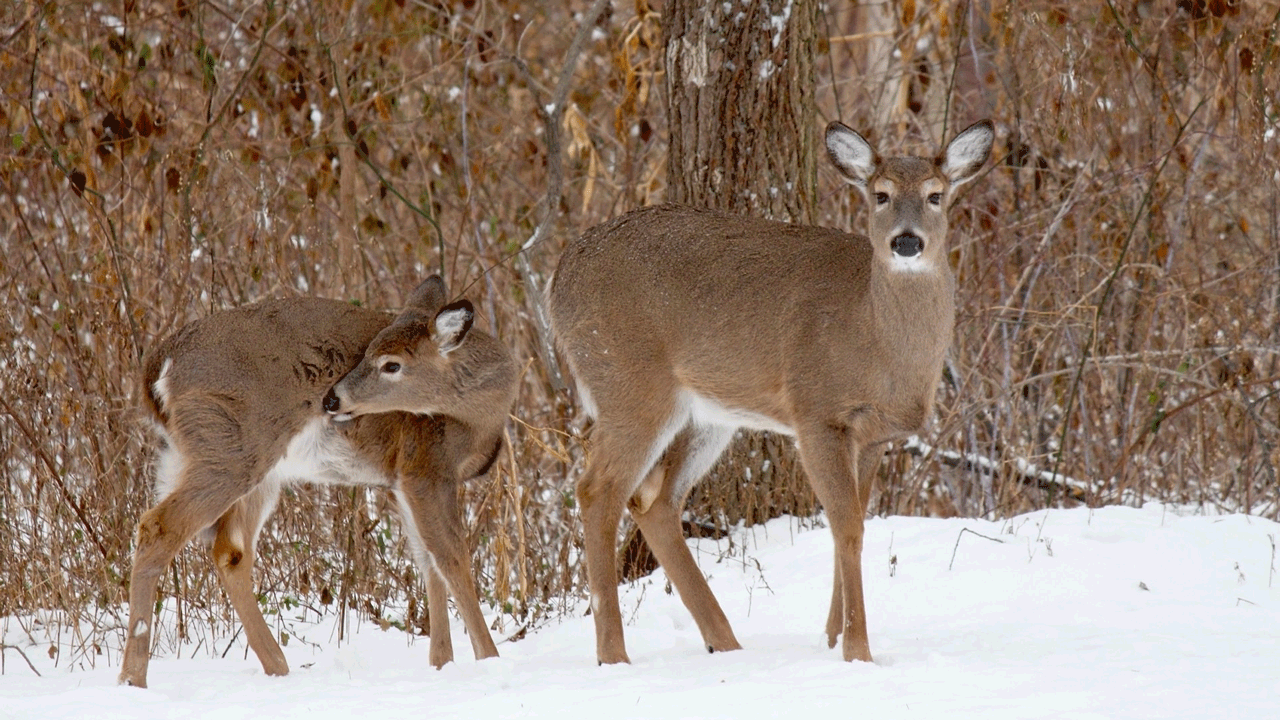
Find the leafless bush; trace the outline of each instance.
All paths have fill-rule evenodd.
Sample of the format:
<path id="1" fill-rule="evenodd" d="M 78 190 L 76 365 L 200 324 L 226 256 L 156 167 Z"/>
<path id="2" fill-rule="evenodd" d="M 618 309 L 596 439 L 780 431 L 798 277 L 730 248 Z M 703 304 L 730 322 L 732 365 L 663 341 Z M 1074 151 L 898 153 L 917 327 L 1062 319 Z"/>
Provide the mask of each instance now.
<path id="1" fill-rule="evenodd" d="M 56 610 L 70 626 L 96 628 L 74 644 L 89 659 L 121 624 L 133 523 L 151 500 L 149 438 L 136 407 L 138 358 L 159 336 L 208 311 L 273 295 L 312 293 L 390 307 L 427 272 L 443 270 L 452 290 L 477 300 L 491 328 L 529 361 L 510 429 L 510 450 L 490 477 L 466 489 L 482 589 L 511 631 L 559 613 L 583 586 L 571 487 L 584 448 L 539 356 L 532 298 L 510 258 L 534 232 L 549 160 L 534 97 L 549 95 L 586 3 L 483 2 L 458 4 L 421 0 L 163 2 L 138 0 L 110 8 L 92 3 L 22 4 L 0 12 L 0 233 L 0 469 L 0 618 Z M 876 510 L 885 513 L 1004 515 L 1064 503 L 1184 502 L 1280 516 L 1275 474 L 1280 455 L 1280 273 L 1277 18 L 1257 3 L 892 2 L 830 8 L 819 47 L 819 115 L 866 129 L 881 145 L 928 151 L 969 120 L 991 115 L 1000 126 L 1000 153 L 954 215 L 960 316 L 937 421 L 928 436 L 890 453 Z M 564 117 L 566 184 L 557 234 L 526 251 L 532 270 L 548 274 L 566 238 L 618 212 L 663 198 L 662 42 L 656 10 L 643 1 L 612 8 L 585 47 Z M 411 602 L 418 580 L 378 494 L 348 489 L 305 489 L 286 499 L 262 538 L 264 602 L 273 613 L 353 607 L 376 619 L 423 631 L 426 610 Z M 182 554 L 167 582 L 166 624 L 180 634 L 229 638 L 228 610 L 199 548 Z M 858 228 L 863 209 L 829 169 L 818 173 L 819 223 Z M 717 519 L 733 497 L 699 497 L 692 515 Z M 791 471 L 764 457 L 752 479 Z"/>

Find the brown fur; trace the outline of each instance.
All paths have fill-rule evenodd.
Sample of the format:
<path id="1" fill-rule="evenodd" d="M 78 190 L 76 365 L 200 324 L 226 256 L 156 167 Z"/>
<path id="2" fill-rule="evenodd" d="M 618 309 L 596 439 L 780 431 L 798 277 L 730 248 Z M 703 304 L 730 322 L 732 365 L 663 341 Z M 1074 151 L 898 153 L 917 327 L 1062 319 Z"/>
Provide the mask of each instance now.
<path id="1" fill-rule="evenodd" d="M 435 276 L 418 287 L 399 317 L 317 297 L 274 300 L 216 314 L 190 324 L 159 344 L 143 362 L 147 402 L 177 463 L 167 494 L 139 520 L 130 591 L 130 622 L 120 682 L 145 687 L 157 581 L 176 553 L 201 530 L 212 530 L 214 563 L 265 672 L 277 676 L 289 672 L 285 658 L 262 617 L 251 586 L 256 536 L 276 503 L 282 481 L 315 479 L 327 482 L 362 482 L 386 486 L 395 491 L 427 579 L 431 621 L 431 663 L 438 667 L 452 659 L 445 590 L 453 592 L 478 658 L 497 655 L 479 608 L 457 498 L 457 483 L 487 470 L 501 445 L 506 415 L 514 398 L 517 368 L 508 351 L 490 335 L 470 329 L 470 303 L 445 306 L 444 284 Z M 286 453 L 290 440 L 308 428 L 317 428 L 318 446 L 343 449 L 321 478 L 297 478 L 270 474 Z M 401 350 L 404 369 L 397 382 L 382 383 L 374 365 L 388 346 Z M 465 329 L 449 336 L 450 350 L 441 353 L 437 319 L 466 315 Z M 328 420 L 322 407 L 333 394 L 331 411 L 352 415 L 346 423 Z M 337 408 L 339 394 L 349 402 Z"/>
<path id="2" fill-rule="evenodd" d="M 834 122 L 827 133 L 830 158 L 866 196 L 871 207 L 868 236 L 670 205 L 639 209 L 589 230 L 564 251 L 549 295 L 556 337 L 595 421 L 587 466 L 578 486 L 600 663 L 627 662 L 616 590 L 616 528 L 626 505 L 697 622 L 709 650 L 731 650 L 740 646 L 680 535 L 680 512 L 688 493 L 740 425 L 779 430 L 796 436 L 805 471 L 829 518 L 836 541 L 836 574 L 827 631 L 831 644 L 844 633 L 844 658 L 869 660 L 860 570 L 863 519 L 881 443 L 922 428 L 929 415 L 954 325 L 954 280 L 947 261 L 947 210 L 957 187 L 972 178 L 988 157 L 992 133 L 990 123 L 979 123 L 957 137 L 939 159 L 895 158 L 884 160 L 857 134 Z M 921 243 L 919 255 L 898 258 L 892 248 L 904 238 Z"/>

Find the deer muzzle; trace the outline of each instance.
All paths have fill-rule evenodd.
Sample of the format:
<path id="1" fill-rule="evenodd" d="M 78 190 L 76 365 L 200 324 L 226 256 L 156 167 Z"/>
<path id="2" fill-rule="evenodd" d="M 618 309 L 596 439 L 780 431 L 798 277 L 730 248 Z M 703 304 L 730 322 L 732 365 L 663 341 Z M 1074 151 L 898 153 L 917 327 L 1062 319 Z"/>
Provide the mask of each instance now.
<path id="1" fill-rule="evenodd" d="M 920 254 L 923 249 L 924 241 L 917 235 L 910 233 L 902 233 L 891 239 L 890 244 L 890 248 L 896 256 L 905 257 L 914 257 Z"/>
<path id="2" fill-rule="evenodd" d="M 341 422 L 352 419 L 352 414 L 348 412 L 340 412 L 343 404 L 332 386 L 323 398 L 322 405 L 323 409 L 337 421 Z"/>

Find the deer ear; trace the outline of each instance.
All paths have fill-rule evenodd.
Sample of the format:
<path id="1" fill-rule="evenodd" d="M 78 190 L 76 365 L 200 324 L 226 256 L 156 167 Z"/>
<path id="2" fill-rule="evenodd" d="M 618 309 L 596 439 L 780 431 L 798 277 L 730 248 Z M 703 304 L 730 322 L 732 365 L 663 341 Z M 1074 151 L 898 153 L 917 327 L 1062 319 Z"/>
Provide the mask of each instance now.
<path id="1" fill-rule="evenodd" d="M 973 179 L 988 159 L 994 140 L 994 131 L 992 123 L 988 120 L 982 120 L 970 126 L 955 137 L 948 145 L 940 159 L 940 165 L 942 173 L 954 187 Z"/>
<path id="2" fill-rule="evenodd" d="M 853 184 L 861 188 L 865 188 L 868 180 L 878 167 L 880 159 L 873 147 L 859 134 L 838 121 L 833 121 L 827 127 L 825 137 L 828 156 L 833 165 Z"/>
<path id="3" fill-rule="evenodd" d="M 438 312 L 448 299 L 445 283 L 439 275 L 432 275 L 423 281 L 409 294 L 404 310 L 412 309 L 429 316 Z"/>
<path id="4" fill-rule="evenodd" d="M 465 299 L 450 304 L 442 308 L 435 316 L 433 338 L 440 354 L 445 355 L 451 352 L 461 345 L 472 326 L 474 319 L 474 308 L 471 302 Z"/>

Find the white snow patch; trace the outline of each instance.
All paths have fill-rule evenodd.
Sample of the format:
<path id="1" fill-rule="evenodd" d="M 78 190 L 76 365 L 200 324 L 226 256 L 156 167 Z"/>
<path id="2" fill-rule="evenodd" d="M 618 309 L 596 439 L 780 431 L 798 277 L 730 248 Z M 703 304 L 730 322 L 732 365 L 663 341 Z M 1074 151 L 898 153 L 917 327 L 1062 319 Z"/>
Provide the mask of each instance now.
<path id="1" fill-rule="evenodd" d="M 113 719 L 271 717 L 325 720 L 348 717 L 421 718 L 427 704 L 432 717 L 552 717 L 558 720 L 675 717 L 750 718 L 781 710 L 797 717 L 836 717 L 856 706 L 858 716 L 893 719 L 1204 718 L 1275 717 L 1275 688 L 1280 686 L 1280 591 L 1272 542 L 1280 539 L 1280 524 L 1249 515 L 1200 515 L 1183 507 L 1150 506 L 1040 511 L 1000 521 L 892 517 L 867 520 L 862 561 L 873 664 L 845 663 L 822 637 L 831 589 L 832 538 L 828 529 L 803 530 L 790 518 L 735 532 L 730 540 L 689 542 L 744 650 L 709 655 L 677 593 L 668 594 L 662 571 L 619 589 L 631 665 L 597 667 L 593 622 L 582 599 L 560 621 L 531 630 L 520 642 L 496 637 L 502 658 L 475 662 L 464 632 L 454 632 L 456 661 L 438 672 L 430 669 L 427 639 L 380 629 L 348 613 L 348 637 L 337 643 L 335 616 L 317 624 L 282 614 L 279 620 L 295 640 L 283 648 L 292 670 L 287 678 L 266 677 L 241 637 L 200 638 L 151 660 L 148 691 L 118 686 L 120 629 L 99 637 L 104 650 L 67 661 L 84 639 L 72 631 L 55 654 L 44 637 L 28 638 L 29 623 L 0 619 L 0 643 L 23 647 L 39 677 L 12 651 L 0 680 L 1 715 L 18 720 L 100 717 L 106 708 Z"/>
<path id="2" fill-rule="evenodd" d="M 125 26 L 122 20 L 116 16 L 104 13 L 100 17 L 102 24 L 106 27 L 114 30 L 117 35 L 123 36 L 125 33 Z"/>
<path id="3" fill-rule="evenodd" d="M 323 115 L 319 108 L 316 105 L 312 104 L 309 116 L 313 126 L 313 133 L 312 137 L 316 137 L 319 135 L 323 119 Z"/>

